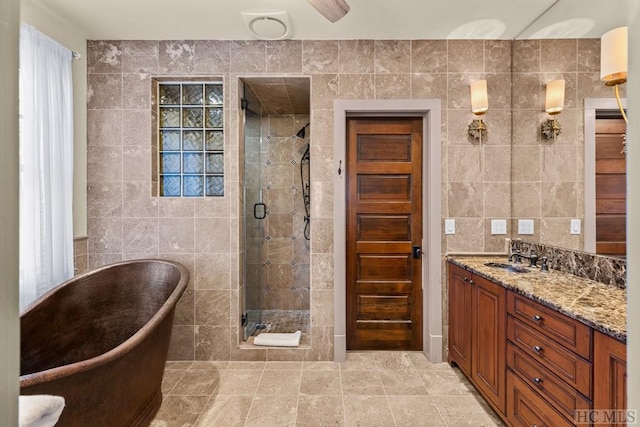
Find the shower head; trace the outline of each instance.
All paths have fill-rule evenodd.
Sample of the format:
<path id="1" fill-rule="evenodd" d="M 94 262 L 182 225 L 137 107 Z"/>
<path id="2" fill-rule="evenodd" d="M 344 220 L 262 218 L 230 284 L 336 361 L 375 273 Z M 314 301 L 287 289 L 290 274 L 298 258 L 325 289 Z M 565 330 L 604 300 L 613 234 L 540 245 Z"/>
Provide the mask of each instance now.
<path id="1" fill-rule="evenodd" d="M 301 139 L 304 139 L 306 134 L 306 128 L 310 126 L 310 123 L 307 123 L 306 125 L 299 130 L 296 134 L 297 137 Z"/>

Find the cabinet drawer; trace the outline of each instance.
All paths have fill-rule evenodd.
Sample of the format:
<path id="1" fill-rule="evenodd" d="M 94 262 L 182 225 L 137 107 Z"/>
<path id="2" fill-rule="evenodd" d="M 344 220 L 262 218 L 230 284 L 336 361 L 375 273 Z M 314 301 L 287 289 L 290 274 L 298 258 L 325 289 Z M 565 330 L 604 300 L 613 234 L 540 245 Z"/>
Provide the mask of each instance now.
<path id="1" fill-rule="evenodd" d="M 572 419 L 576 410 L 588 410 L 591 406 L 590 402 L 573 388 L 569 386 L 513 344 L 509 343 L 507 350 L 507 366 L 520 377 L 520 379 L 543 397 L 563 415 L 570 419 Z"/>
<path id="2" fill-rule="evenodd" d="M 510 341 L 520 347 L 523 351 L 563 380 L 586 396 L 591 396 L 591 363 L 586 361 L 528 325 L 508 315 L 507 324 L 507 336 Z"/>
<path id="3" fill-rule="evenodd" d="M 507 418 L 511 425 L 515 427 L 547 426 L 560 427 L 570 427 L 574 425 L 567 420 L 516 376 L 513 372 L 507 371 Z"/>
<path id="4" fill-rule="evenodd" d="M 572 351 L 589 360 L 591 359 L 591 328 L 584 324 L 546 307 L 534 301 L 510 291 L 508 295 L 507 305 L 509 314 L 551 337 L 556 341 Z"/>

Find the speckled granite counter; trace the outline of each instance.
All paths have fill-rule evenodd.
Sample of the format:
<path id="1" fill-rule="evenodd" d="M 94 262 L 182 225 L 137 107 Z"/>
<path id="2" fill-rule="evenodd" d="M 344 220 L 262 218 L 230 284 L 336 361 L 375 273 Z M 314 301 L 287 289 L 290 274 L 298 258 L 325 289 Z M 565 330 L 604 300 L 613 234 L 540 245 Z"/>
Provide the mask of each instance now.
<path id="1" fill-rule="evenodd" d="M 520 294 L 569 316 L 621 341 L 626 342 L 626 291 L 618 288 L 558 271 L 542 272 L 538 269 L 529 268 L 529 273 L 512 273 L 499 268 L 484 266 L 490 262 L 507 262 L 506 257 L 488 256 L 447 256 L 448 261 L 482 277 L 486 278 Z M 528 261 L 520 265 L 527 266 Z"/>

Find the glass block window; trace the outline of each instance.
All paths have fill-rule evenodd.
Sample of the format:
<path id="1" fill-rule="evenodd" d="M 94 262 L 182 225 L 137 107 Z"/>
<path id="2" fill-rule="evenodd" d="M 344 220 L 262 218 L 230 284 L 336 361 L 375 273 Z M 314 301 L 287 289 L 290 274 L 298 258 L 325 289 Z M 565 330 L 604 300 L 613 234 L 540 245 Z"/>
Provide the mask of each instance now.
<path id="1" fill-rule="evenodd" d="M 159 196 L 166 197 L 200 197 L 224 195 L 224 134 L 223 87 L 222 82 L 192 82 L 158 81 L 156 97 L 157 113 L 158 160 L 157 169 Z"/>

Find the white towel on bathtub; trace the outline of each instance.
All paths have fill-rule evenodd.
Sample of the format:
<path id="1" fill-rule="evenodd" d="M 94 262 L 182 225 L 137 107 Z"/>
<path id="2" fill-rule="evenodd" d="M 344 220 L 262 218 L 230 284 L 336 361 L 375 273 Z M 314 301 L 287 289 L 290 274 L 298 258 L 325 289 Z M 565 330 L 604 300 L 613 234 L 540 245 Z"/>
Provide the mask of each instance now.
<path id="1" fill-rule="evenodd" d="M 21 395 L 19 398 L 19 427 L 51 427 L 56 424 L 65 406 L 65 401 L 63 397 L 50 395 Z"/>

